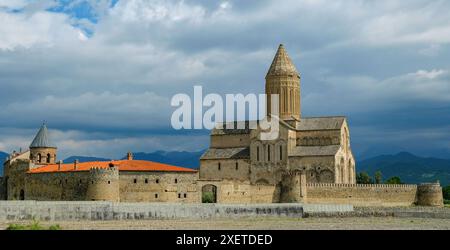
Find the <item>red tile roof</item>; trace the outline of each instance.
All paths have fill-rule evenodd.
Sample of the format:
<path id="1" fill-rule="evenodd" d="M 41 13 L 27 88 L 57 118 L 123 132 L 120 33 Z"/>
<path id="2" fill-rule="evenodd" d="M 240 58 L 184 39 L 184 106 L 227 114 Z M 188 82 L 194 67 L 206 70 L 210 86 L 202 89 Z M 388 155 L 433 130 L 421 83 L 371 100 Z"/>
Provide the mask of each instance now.
<path id="1" fill-rule="evenodd" d="M 115 166 L 119 168 L 119 171 L 132 171 L 145 172 L 149 171 L 162 172 L 189 172 L 193 173 L 197 172 L 196 170 L 164 164 L 155 162 L 139 160 L 120 160 L 116 161 L 94 162 L 89 162 L 77 163 L 77 169 L 74 168 L 74 163 L 65 164 L 61 164 L 61 169 L 57 169 L 59 164 L 52 164 L 44 166 L 31 170 L 27 173 L 42 173 L 65 172 L 73 172 L 88 171 L 92 168 L 108 168 L 111 162 Z"/>

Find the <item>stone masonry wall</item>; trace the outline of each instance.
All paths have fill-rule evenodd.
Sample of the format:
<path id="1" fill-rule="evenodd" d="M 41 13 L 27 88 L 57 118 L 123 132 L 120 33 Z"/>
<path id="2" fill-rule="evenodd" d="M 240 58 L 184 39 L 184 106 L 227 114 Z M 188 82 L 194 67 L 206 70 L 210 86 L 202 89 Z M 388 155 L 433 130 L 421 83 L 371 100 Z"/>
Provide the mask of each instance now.
<path id="1" fill-rule="evenodd" d="M 60 201 L 69 201 L 73 200 L 78 201 L 82 201 L 86 200 L 86 193 L 89 185 L 90 175 L 86 170 L 82 172 L 72 172 L 50 173 L 28 174 L 26 178 L 25 197 L 26 200 L 51 201 L 51 200 Z"/>
<path id="2" fill-rule="evenodd" d="M 2 177 L 0 177 L 0 200 L 6 200 L 6 190 L 5 179 Z"/>
<path id="3" fill-rule="evenodd" d="M 397 185 L 375 184 L 337 184 L 317 183 L 313 184 L 309 183 L 307 186 L 307 203 L 330 204 L 351 204 L 355 206 L 411 206 L 416 202 L 417 186 L 415 185 Z"/>
<path id="4" fill-rule="evenodd" d="M 119 177 L 120 189 L 120 202 L 171 202 L 188 203 L 201 202 L 197 193 L 197 186 L 196 182 L 198 174 L 194 173 L 176 173 L 154 172 L 149 173 L 133 172 L 121 172 Z"/>
<path id="5" fill-rule="evenodd" d="M 272 216 L 279 217 L 302 217 L 304 207 L 300 204 L 269 204 L 237 205 L 215 204 L 182 204 L 160 203 L 124 203 L 102 202 L 47 202 L 25 201 L 0 201 L 0 221 L 29 220 L 35 219 L 47 221 L 52 220 L 141 220 L 185 218 L 198 219 L 221 218 L 238 218 L 251 216 L 256 217 Z M 346 205 L 329 205 L 318 207 L 306 207 L 308 210 L 333 212 L 344 211 L 353 211 L 353 207 Z"/>
<path id="6" fill-rule="evenodd" d="M 249 180 L 250 178 L 250 165 L 248 160 L 240 159 L 223 159 L 221 160 L 201 160 L 200 179 L 208 179 L 212 180 L 219 179 L 230 179 L 242 181 Z M 220 168 L 218 167 L 220 163 Z"/>

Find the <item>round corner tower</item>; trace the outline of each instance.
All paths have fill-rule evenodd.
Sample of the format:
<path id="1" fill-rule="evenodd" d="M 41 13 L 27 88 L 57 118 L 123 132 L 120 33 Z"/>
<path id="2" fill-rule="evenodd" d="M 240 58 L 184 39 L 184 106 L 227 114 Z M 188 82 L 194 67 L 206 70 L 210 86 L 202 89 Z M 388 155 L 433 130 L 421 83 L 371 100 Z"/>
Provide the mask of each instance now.
<path id="1" fill-rule="evenodd" d="M 265 90 L 267 97 L 267 115 L 272 114 L 271 98 L 271 94 L 279 94 L 279 117 L 283 120 L 290 120 L 294 119 L 299 120 L 301 116 L 300 89 L 300 83 L 301 77 L 292 61 L 288 55 L 282 43 L 280 44 L 272 63 L 266 76 L 266 81 Z"/>
<path id="2" fill-rule="evenodd" d="M 86 196 L 86 200 L 91 201 L 111 201 L 116 202 L 120 201 L 119 176 L 119 168 L 112 163 L 111 162 L 107 168 L 91 168 L 89 175 L 89 181 Z"/>
<path id="3" fill-rule="evenodd" d="M 443 198 L 442 187 L 441 187 L 439 182 L 435 183 L 425 183 L 418 185 L 417 190 L 417 205 L 422 206 L 430 206 L 441 207 L 444 205 L 443 202 Z"/>
<path id="4" fill-rule="evenodd" d="M 306 176 L 304 172 L 295 170 L 293 171 L 287 171 L 283 174 L 282 181 L 280 200 L 281 203 L 289 203 L 306 202 Z"/>
<path id="5" fill-rule="evenodd" d="M 30 149 L 30 161 L 37 165 L 41 165 L 54 164 L 56 163 L 57 151 L 57 147 L 52 143 L 51 143 L 46 124 L 43 124 L 29 147 Z"/>

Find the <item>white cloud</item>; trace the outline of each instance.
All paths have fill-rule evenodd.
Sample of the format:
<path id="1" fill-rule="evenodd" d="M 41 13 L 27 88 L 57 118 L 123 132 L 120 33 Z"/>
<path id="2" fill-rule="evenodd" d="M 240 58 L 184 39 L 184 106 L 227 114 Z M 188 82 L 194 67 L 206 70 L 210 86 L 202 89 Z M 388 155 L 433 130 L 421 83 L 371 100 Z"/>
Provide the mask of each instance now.
<path id="1" fill-rule="evenodd" d="M 28 3 L 28 1 L 24 0 L 0 0 L 0 10 L 1 8 L 14 9 L 19 9 L 25 7 Z"/>
<path id="2" fill-rule="evenodd" d="M 59 43 L 70 43 L 78 38 L 79 31 L 67 23 L 67 16 L 61 14 L 45 12 L 37 12 L 30 15 L 23 13 L 12 13 L 0 12 L 0 35 L 0 50 L 13 50 L 17 48 L 24 48 L 29 49 L 33 47 L 51 47 Z"/>

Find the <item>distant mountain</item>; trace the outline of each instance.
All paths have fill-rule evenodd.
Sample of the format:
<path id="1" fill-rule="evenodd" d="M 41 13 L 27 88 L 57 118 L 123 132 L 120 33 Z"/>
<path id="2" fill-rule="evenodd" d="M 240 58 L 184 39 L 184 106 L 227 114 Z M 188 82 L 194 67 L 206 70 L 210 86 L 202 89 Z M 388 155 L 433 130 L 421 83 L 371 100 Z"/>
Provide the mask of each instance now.
<path id="1" fill-rule="evenodd" d="M 63 160 L 64 163 L 72 163 L 76 160 L 79 160 L 80 164 L 82 162 L 101 161 L 110 161 L 111 159 L 102 158 L 96 157 L 78 156 L 72 156 Z"/>
<path id="2" fill-rule="evenodd" d="M 200 164 L 199 160 L 204 151 L 192 152 L 176 152 L 178 151 L 171 152 L 161 151 L 157 151 L 152 153 L 145 153 L 143 152 L 133 153 L 133 158 L 136 160 L 145 160 L 163 163 L 178 166 L 195 169 L 198 169 Z M 121 159 L 125 159 L 125 157 Z"/>
<path id="3" fill-rule="evenodd" d="M 441 159 L 429 157 L 420 157 L 406 152 L 402 152 L 395 155 L 381 155 L 361 161 L 357 163 L 357 172 L 367 171 L 372 176 L 377 171 L 381 171 L 384 180 L 393 176 L 399 176 L 404 183 L 411 183 L 434 182 L 438 179 L 443 186 L 450 185 L 450 159 Z"/>
<path id="4" fill-rule="evenodd" d="M 0 176 L 3 176 L 3 164 L 6 159 L 6 158 L 9 154 L 2 152 L 0 152 Z"/>

